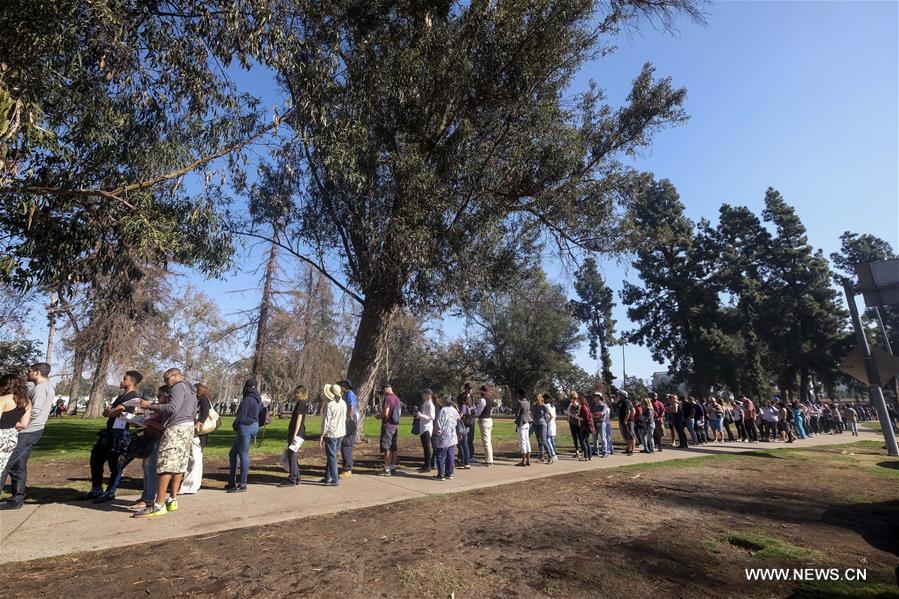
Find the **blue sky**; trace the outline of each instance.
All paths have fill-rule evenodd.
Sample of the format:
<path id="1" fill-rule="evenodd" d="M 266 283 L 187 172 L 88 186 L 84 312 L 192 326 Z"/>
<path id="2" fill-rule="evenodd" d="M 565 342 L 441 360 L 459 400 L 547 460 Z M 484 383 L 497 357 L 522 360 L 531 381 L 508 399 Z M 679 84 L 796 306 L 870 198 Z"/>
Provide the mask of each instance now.
<path id="1" fill-rule="evenodd" d="M 745 205 L 760 214 L 765 188 L 775 186 L 796 209 L 808 229 L 811 243 L 828 254 L 838 248 L 839 235 L 846 230 L 876 234 L 898 247 L 899 195 L 897 188 L 897 105 L 898 4 L 894 2 L 728 2 L 709 6 L 706 26 L 681 20 L 674 35 L 647 27 L 619 39 L 616 53 L 586 67 L 572 87 L 572 93 L 584 89 L 591 78 L 607 90 L 610 103 L 620 105 L 644 62 L 653 62 L 659 75 L 671 76 L 676 85 L 688 88 L 686 108 L 691 118 L 686 125 L 660 132 L 635 166 L 671 180 L 678 189 L 691 219 L 714 218 L 721 203 Z M 189 274 L 184 277 L 217 300 L 227 314 L 255 304 L 258 293 L 233 291 L 256 287 L 259 276 L 250 271 L 263 259 L 259 247 L 240 252 L 241 259 L 226 281 L 207 281 Z M 665 367 L 654 363 L 645 348 L 626 347 L 627 373 L 645 378 Z M 237 77 L 272 105 L 284 102 L 270 78 L 254 71 Z M 603 274 L 616 293 L 624 279 L 636 280 L 636 273 L 611 260 L 600 261 Z M 551 260 L 545 264 L 550 275 L 570 290 L 570 283 Z M 576 361 L 588 371 L 595 371 L 596 363 L 588 358 L 585 344 Z M 33 317 L 35 338 L 45 338 L 45 320 L 39 313 Z M 621 329 L 629 328 L 624 307 L 616 306 L 615 315 Z M 450 337 L 460 330 L 459 322 L 447 321 L 445 329 Z M 616 376 L 621 374 L 620 348 L 613 355 Z"/>

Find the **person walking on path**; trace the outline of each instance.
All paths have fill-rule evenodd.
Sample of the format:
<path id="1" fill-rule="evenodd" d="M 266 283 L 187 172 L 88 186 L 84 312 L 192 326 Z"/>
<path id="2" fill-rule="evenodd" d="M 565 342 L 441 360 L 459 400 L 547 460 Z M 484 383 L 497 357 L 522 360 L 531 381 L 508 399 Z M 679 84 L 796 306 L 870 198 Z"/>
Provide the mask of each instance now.
<path id="1" fill-rule="evenodd" d="M 842 406 L 842 416 L 846 426 L 851 432 L 853 436 L 858 436 L 858 413 L 853 407 L 849 405 Z"/>
<path id="2" fill-rule="evenodd" d="M 30 417 L 31 405 L 25 380 L 19 376 L 11 374 L 7 374 L 0 377 L 0 471 L 4 470 L 17 445 L 19 432 L 27 426 Z"/>
<path id="3" fill-rule="evenodd" d="M 380 476 L 395 476 L 397 467 L 398 431 L 402 408 L 400 398 L 394 394 L 391 383 L 384 383 L 383 388 L 383 395 L 382 410 L 378 417 L 381 421 L 380 448 L 384 455 L 384 468 Z"/>
<path id="4" fill-rule="evenodd" d="M 304 385 L 298 385 L 292 393 L 295 401 L 288 427 L 287 446 L 287 458 L 289 470 L 288 480 L 278 485 L 284 487 L 294 487 L 300 484 L 300 470 L 298 460 L 299 446 L 305 436 L 305 423 L 308 406 L 308 391 Z"/>
<path id="5" fill-rule="evenodd" d="M 431 471 L 433 458 L 432 447 L 432 440 L 435 412 L 433 398 L 433 393 L 430 389 L 426 389 L 422 392 L 421 399 L 421 403 L 415 417 L 418 422 L 419 436 L 422 445 L 423 453 L 423 466 L 418 471 L 422 473 L 427 473 Z"/>
<path id="6" fill-rule="evenodd" d="M 342 396 L 346 406 L 346 419 L 345 434 L 342 439 L 341 446 L 342 470 L 339 475 L 339 480 L 347 479 L 352 476 L 354 453 L 358 423 L 358 416 L 357 397 L 350 381 L 345 379 L 338 382 L 342 392 Z"/>
<path id="7" fill-rule="evenodd" d="M 158 482 L 156 499 L 153 505 L 135 514 L 134 517 L 141 518 L 157 517 L 178 509 L 177 497 L 183 475 L 187 469 L 190 449 L 195 431 L 195 419 L 197 411 L 197 400 L 195 388 L 182 378 L 180 369 L 173 368 L 166 371 L 163 376 L 163 382 L 170 386 L 170 400 L 165 403 L 151 403 L 145 400 L 140 400 L 140 405 L 143 409 L 164 414 L 166 418 L 164 429 L 157 452 L 157 466 Z"/>
<path id="8" fill-rule="evenodd" d="M 325 475 L 321 481 L 327 486 L 335 486 L 339 484 L 337 460 L 337 451 L 346 432 L 346 425 L 347 409 L 346 404 L 342 399 L 342 391 L 339 385 L 325 385 L 323 392 L 328 401 L 323 410 L 320 441 L 319 445 L 325 449 L 326 459 L 326 466 Z"/>
<path id="9" fill-rule="evenodd" d="M 19 431 L 16 448 L 12 453 L 5 468 L 0 475 L 0 490 L 5 484 L 7 472 L 9 474 L 11 485 L 11 496 L 4 504 L 0 505 L 0 509 L 19 509 L 23 507 L 26 496 L 27 466 L 32 449 L 42 436 L 55 399 L 55 388 L 48 378 L 51 370 L 49 363 L 43 362 L 30 365 L 25 376 L 34 385 L 29 392 L 31 410 L 28 425 Z"/>
<path id="10" fill-rule="evenodd" d="M 458 443 L 458 436 L 457 428 L 460 418 L 459 412 L 453 404 L 448 401 L 438 400 L 439 411 L 436 419 L 434 432 L 437 461 L 437 473 L 435 478 L 440 481 L 453 478 L 454 468 L 454 456 L 455 448 Z"/>
<path id="11" fill-rule="evenodd" d="M 103 409 L 103 415 L 107 417 L 106 427 L 99 432 L 99 438 L 91 450 L 90 465 L 92 484 L 92 489 L 80 497 L 81 500 L 91 500 L 95 503 L 102 503 L 114 500 L 122 476 L 121 459 L 127 452 L 131 436 L 127 422 L 121 415 L 125 413 L 133 413 L 140 396 L 136 388 L 144 378 L 138 371 L 129 370 L 124 375 L 119 386 L 123 393 L 114 400 L 111 406 Z M 106 492 L 103 491 L 103 483 L 104 463 L 109 465 L 109 477 Z"/>
<path id="12" fill-rule="evenodd" d="M 494 402 L 489 389 L 486 385 L 482 385 L 479 389 L 479 398 L 477 406 L 478 422 L 484 454 L 484 463 L 488 467 L 493 466 L 493 455 L 492 438 L 493 420 L 492 415 L 494 407 Z"/>
<path id="13" fill-rule="evenodd" d="M 260 415 L 262 411 L 262 400 L 257 388 L 257 382 L 255 378 L 250 378 L 245 383 L 242 390 L 242 397 L 236 413 L 234 422 L 235 438 L 229 453 L 229 480 L 225 487 L 227 492 L 242 492 L 247 490 L 247 483 L 250 464 L 249 452 L 252 438 L 258 433 L 260 424 Z M 238 464 L 240 469 L 238 479 Z"/>
<path id="14" fill-rule="evenodd" d="M 530 425 L 532 420 L 530 404 L 525 395 L 523 390 L 517 389 L 518 401 L 518 405 L 515 418 L 516 430 L 518 434 L 520 450 L 521 450 L 521 461 L 515 466 L 530 466 L 530 455 L 531 451 L 530 438 Z"/>

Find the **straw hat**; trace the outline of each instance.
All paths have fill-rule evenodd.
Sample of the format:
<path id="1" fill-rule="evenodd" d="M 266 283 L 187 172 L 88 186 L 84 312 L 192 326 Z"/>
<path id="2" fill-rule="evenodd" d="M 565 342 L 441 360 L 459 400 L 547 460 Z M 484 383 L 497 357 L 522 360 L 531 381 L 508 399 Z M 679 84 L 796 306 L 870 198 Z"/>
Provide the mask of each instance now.
<path id="1" fill-rule="evenodd" d="M 342 394 L 342 390 L 339 384 L 325 384 L 323 390 L 323 392 L 326 398 L 330 401 L 341 398 Z"/>

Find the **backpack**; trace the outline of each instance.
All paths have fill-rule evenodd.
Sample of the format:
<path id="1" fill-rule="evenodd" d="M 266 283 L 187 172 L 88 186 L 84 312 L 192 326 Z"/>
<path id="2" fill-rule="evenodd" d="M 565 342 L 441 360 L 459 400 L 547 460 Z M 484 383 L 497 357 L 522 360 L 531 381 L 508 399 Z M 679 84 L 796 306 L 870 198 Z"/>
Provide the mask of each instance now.
<path id="1" fill-rule="evenodd" d="M 265 426 L 271 423 L 272 419 L 272 415 L 270 409 L 264 405 L 261 405 L 258 416 L 258 420 L 259 426 Z"/>
<path id="2" fill-rule="evenodd" d="M 399 425 L 402 408 L 402 404 L 398 404 L 391 412 L 389 416 L 389 422 L 395 425 Z"/>

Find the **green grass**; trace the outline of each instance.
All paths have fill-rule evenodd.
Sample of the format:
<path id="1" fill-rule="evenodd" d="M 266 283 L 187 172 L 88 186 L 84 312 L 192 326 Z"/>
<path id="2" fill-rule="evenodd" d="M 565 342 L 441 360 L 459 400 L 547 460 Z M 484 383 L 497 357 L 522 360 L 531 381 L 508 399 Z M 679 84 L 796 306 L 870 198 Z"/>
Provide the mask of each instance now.
<path id="1" fill-rule="evenodd" d="M 795 599 L 899 599 L 899 588 L 895 583 L 886 578 L 878 581 L 869 580 L 864 582 L 834 581 L 822 581 L 805 583 L 790 596 Z M 872 572 L 869 568 L 868 574 L 870 578 Z"/>
<path id="2" fill-rule="evenodd" d="M 793 545 L 779 539 L 758 533 L 728 531 L 723 534 L 723 540 L 735 546 L 747 549 L 751 552 L 753 558 L 759 559 L 802 560 L 812 558 L 818 555 L 815 551 Z"/>
<path id="3" fill-rule="evenodd" d="M 97 432 L 105 426 L 106 419 L 86 419 L 77 417 L 50 418 L 43 436 L 33 451 L 32 458 L 37 460 L 55 458 L 89 459 L 90 451 L 97 439 Z M 254 447 L 252 452 L 262 454 L 277 454 L 284 450 L 289 419 L 275 419 L 256 437 L 263 442 L 259 448 Z M 225 416 L 219 430 L 209 435 L 208 444 L 204 452 L 207 457 L 226 458 L 234 439 L 234 433 L 232 429 L 233 417 Z M 495 418 L 492 436 L 494 445 L 515 441 L 517 437 L 513 420 Z M 307 419 L 306 430 L 307 443 L 313 443 L 318 438 L 321 428 L 321 416 L 312 415 Z M 381 422 L 371 417 L 365 417 L 364 430 L 366 436 L 375 438 L 379 435 Z M 402 417 L 399 429 L 401 438 L 411 438 L 412 417 Z M 475 442 L 479 444 L 479 430 Z"/>

